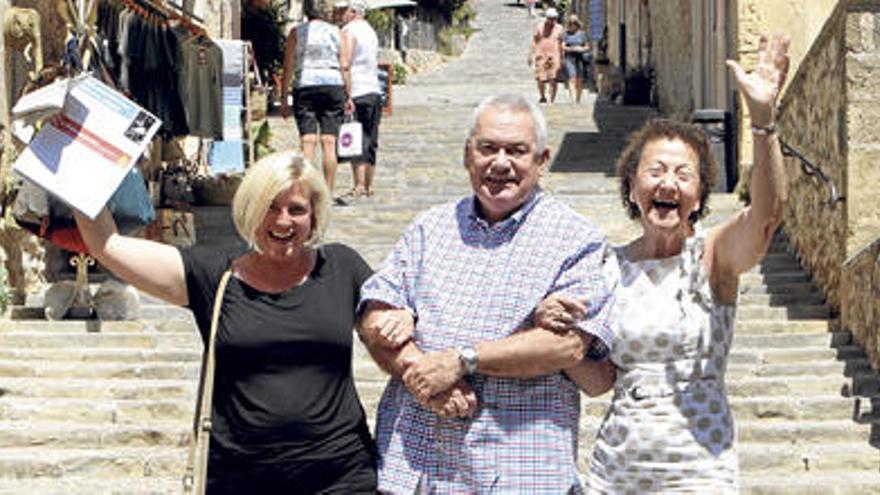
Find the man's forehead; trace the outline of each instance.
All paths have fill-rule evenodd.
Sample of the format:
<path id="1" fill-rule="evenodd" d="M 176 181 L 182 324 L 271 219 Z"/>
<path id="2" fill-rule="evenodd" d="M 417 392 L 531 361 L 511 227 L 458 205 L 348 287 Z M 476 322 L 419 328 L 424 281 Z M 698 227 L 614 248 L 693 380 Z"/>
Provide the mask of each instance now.
<path id="1" fill-rule="evenodd" d="M 503 109 L 487 108 L 479 117 L 473 138 L 480 140 L 524 141 L 533 144 L 536 140 L 534 125 L 531 114 L 526 111 Z"/>

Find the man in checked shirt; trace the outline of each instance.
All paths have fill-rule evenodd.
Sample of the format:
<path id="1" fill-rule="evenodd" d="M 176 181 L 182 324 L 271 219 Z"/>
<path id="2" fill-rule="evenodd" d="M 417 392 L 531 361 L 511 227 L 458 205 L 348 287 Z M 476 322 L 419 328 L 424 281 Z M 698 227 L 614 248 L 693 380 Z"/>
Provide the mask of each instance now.
<path id="1" fill-rule="evenodd" d="M 589 394 L 602 393 L 612 386 L 600 368 L 611 366 L 605 356 L 610 333 L 606 322 L 611 301 L 600 269 L 607 241 L 595 226 L 542 190 L 538 183 L 550 160 L 545 119 L 537 107 L 518 95 L 487 98 L 476 109 L 463 153 L 474 194 L 421 213 L 406 230 L 380 269 L 361 288 L 361 302 L 366 311 L 359 328 L 360 336 L 380 366 L 392 375 L 378 409 L 376 436 L 380 455 L 379 491 L 391 494 L 581 494 L 576 468 L 580 386 Z M 541 299 L 555 292 L 577 297 L 588 306 L 586 317 L 569 328 L 546 329 L 533 327 L 532 312 Z M 403 314 L 408 311 L 414 318 L 390 317 Z"/>

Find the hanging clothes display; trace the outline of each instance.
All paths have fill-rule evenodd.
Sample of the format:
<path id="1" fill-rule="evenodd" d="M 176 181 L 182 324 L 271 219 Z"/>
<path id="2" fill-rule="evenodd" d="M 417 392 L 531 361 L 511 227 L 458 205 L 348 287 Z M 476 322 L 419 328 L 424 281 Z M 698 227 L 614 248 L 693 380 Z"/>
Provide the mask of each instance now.
<path id="1" fill-rule="evenodd" d="M 161 9 L 160 4 L 144 0 L 103 0 L 99 3 L 97 26 L 101 58 L 119 89 L 163 120 L 161 133 L 165 138 L 187 135 L 216 139 L 222 138 L 222 54 L 218 46 L 208 38 L 202 29 L 183 18 Z"/>

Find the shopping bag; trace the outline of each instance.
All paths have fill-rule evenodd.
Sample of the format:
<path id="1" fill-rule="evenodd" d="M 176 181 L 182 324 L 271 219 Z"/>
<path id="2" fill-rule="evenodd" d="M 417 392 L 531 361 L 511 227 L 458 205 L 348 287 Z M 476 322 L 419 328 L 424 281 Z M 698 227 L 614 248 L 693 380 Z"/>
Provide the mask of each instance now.
<path id="1" fill-rule="evenodd" d="M 363 129 L 361 123 L 357 121 L 352 121 L 341 124 L 337 142 L 338 148 L 337 153 L 339 158 L 348 158 L 362 155 L 363 151 Z"/>

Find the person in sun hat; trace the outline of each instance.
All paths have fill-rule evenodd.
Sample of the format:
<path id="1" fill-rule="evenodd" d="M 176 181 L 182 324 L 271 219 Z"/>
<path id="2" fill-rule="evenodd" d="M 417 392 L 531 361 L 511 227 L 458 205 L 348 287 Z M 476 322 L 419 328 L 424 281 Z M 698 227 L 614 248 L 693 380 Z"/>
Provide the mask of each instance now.
<path id="1" fill-rule="evenodd" d="M 555 8 L 551 7 L 545 10 L 545 19 L 538 23 L 533 34 L 529 50 L 528 63 L 535 68 L 535 77 L 539 94 L 539 103 L 547 103 L 547 87 L 549 84 L 549 99 L 551 103 L 555 101 L 557 89 L 557 79 L 563 55 L 563 41 L 564 31 L 561 25 L 557 22 L 558 14 Z"/>

